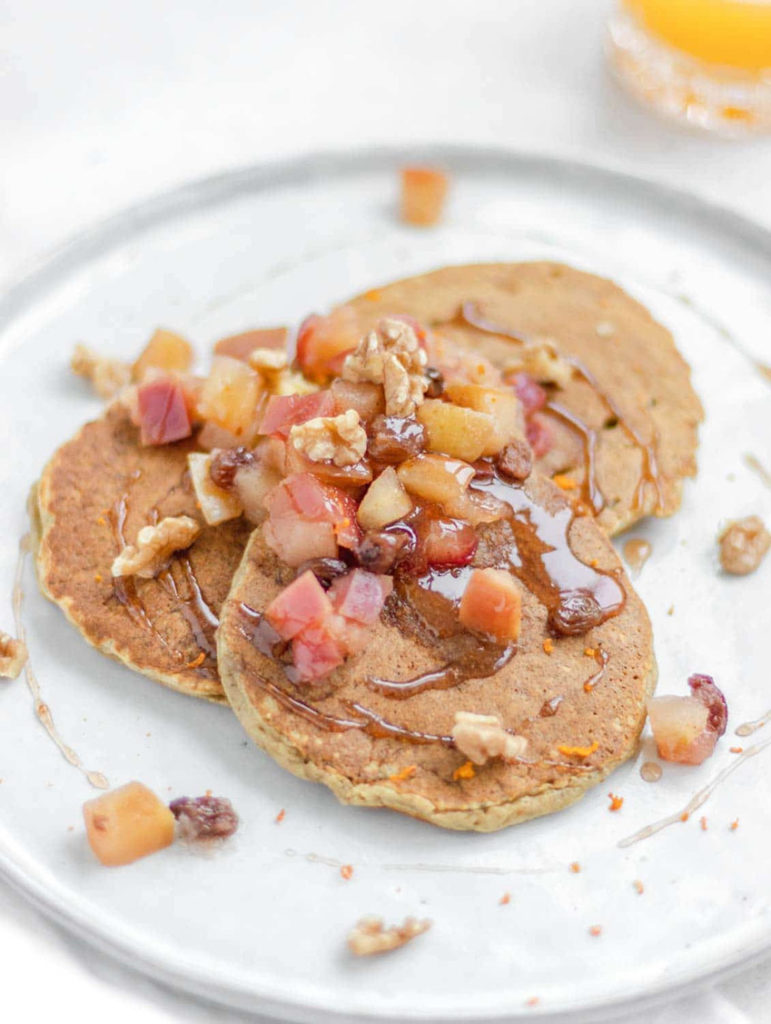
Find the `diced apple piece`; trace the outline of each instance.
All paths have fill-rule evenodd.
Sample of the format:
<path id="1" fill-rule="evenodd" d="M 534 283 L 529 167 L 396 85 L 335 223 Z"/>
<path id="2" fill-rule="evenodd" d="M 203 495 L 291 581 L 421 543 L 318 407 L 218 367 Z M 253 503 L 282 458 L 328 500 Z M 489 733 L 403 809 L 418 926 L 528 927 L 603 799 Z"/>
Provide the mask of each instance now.
<path id="1" fill-rule="evenodd" d="M 472 488 L 470 488 L 455 499 L 444 503 L 444 508 L 447 513 L 474 526 L 497 521 L 511 516 L 511 506 L 491 493 Z"/>
<path id="2" fill-rule="evenodd" d="M 356 310 L 349 306 L 342 306 L 335 309 L 327 316 L 312 315 L 307 318 L 300 327 L 297 338 L 296 349 L 297 364 L 304 374 L 311 379 L 322 382 L 340 373 L 345 356 L 356 347 L 363 332 Z"/>
<path id="3" fill-rule="evenodd" d="M 442 505 L 455 503 L 468 488 L 475 474 L 474 468 L 465 462 L 435 454 L 426 453 L 402 462 L 397 469 L 397 475 L 406 490 L 423 501 L 432 502 Z"/>
<path id="4" fill-rule="evenodd" d="M 366 461 L 362 460 L 351 465 L 343 466 L 337 466 L 331 461 L 324 461 L 316 462 L 290 444 L 286 445 L 285 469 L 287 474 L 302 473 L 310 473 L 323 482 L 338 487 L 355 490 L 368 485 L 373 479 L 372 469 Z"/>
<path id="5" fill-rule="evenodd" d="M 326 676 L 343 662 L 345 657 L 345 650 L 339 634 L 332 628 L 336 616 L 333 616 L 324 623 L 307 627 L 292 642 L 292 651 L 295 673 L 298 681 L 309 682 Z"/>
<path id="6" fill-rule="evenodd" d="M 521 591 L 515 578 L 505 570 L 486 568 L 473 570 L 461 599 L 459 609 L 459 620 L 466 628 L 491 635 L 501 642 L 515 641 L 519 636 L 521 621 Z"/>
<path id="7" fill-rule="evenodd" d="M 650 699 L 648 703 L 648 717 L 660 757 L 664 760 L 693 765 L 700 764 L 713 753 L 718 737 L 718 733 L 708 727 L 710 708 L 695 697 L 663 696 Z"/>
<path id="8" fill-rule="evenodd" d="M 211 451 L 216 448 L 222 449 L 226 449 L 238 447 L 242 442 L 242 440 L 212 421 L 207 421 L 203 426 L 197 436 L 197 445 L 206 451 Z"/>
<path id="9" fill-rule="evenodd" d="M 190 436 L 192 431 L 183 389 L 180 384 L 166 379 L 160 379 L 139 386 L 137 393 L 137 411 L 141 433 L 140 439 L 143 446 L 156 446 L 174 442 Z"/>
<path id="10" fill-rule="evenodd" d="M 439 400 L 428 399 L 417 410 L 417 418 L 426 430 L 427 446 L 431 451 L 443 453 L 470 462 L 477 460 L 489 449 L 496 432 L 492 416 Z"/>
<path id="11" fill-rule="evenodd" d="M 350 409 L 357 411 L 361 420 L 367 422 L 384 413 L 385 405 L 383 389 L 380 385 L 367 382 L 351 382 L 340 379 L 336 379 L 332 384 L 330 389 L 335 401 L 335 414 L 341 414 Z"/>
<path id="12" fill-rule="evenodd" d="M 175 819 L 168 807 L 149 789 L 140 782 L 134 781 L 87 802 L 82 806 L 89 844 L 93 852 L 102 864 L 108 866 L 125 865 L 167 847 L 174 841 Z"/>
<path id="13" fill-rule="evenodd" d="M 259 425 L 259 433 L 283 439 L 288 438 L 291 427 L 318 417 L 327 417 L 336 415 L 336 408 L 334 398 L 329 390 L 321 390 L 305 395 L 273 395 L 269 398 Z"/>
<path id="14" fill-rule="evenodd" d="M 213 526 L 240 516 L 243 510 L 238 495 L 216 485 L 210 475 L 212 455 L 203 453 L 189 453 L 187 459 L 191 480 L 201 512 L 207 524 Z"/>
<path id="15" fill-rule="evenodd" d="M 386 600 L 393 588 L 393 581 L 390 576 L 376 574 L 357 568 L 333 581 L 328 594 L 329 598 L 336 612 L 347 619 L 364 626 L 374 625 L 378 620 Z"/>
<path id="16" fill-rule="evenodd" d="M 549 452 L 552 446 L 553 440 L 551 431 L 548 424 L 542 414 L 536 413 L 526 422 L 526 437 L 536 458 L 541 458 Z"/>
<path id="17" fill-rule="evenodd" d="M 355 519 L 356 503 L 350 495 L 338 488 L 323 483 L 309 473 L 298 473 L 285 478 L 265 499 L 265 506 L 269 516 L 263 528 L 266 542 L 288 565 L 297 566 L 311 558 L 336 557 L 338 544 L 355 550 L 362 534 Z"/>
<path id="18" fill-rule="evenodd" d="M 388 466 L 370 485 L 359 505 L 357 515 L 360 525 L 366 530 L 378 530 L 391 523 L 406 516 L 413 509 L 413 504 L 392 466 Z"/>
<path id="19" fill-rule="evenodd" d="M 209 376 L 204 384 L 199 402 L 199 413 L 202 419 L 213 422 L 236 436 L 240 443 L 250 440 L 256 433 L 256 425 L 261 387 L 260 376 L 241 361 L 225 356 L 218 356 L 213 361 Z"/>
<path id="20" fill-rule="evenodd" d="M 523 406 L 524 412 L 527 417 L 541 409 L 546 404 L 548 397 L 545 390 L 530 374 L 523 372 L 514 373 L 512 378 L 507 378 L 507 383 L 510 383 Z"/>
<path id="21" fill-rule="evenodd" d="M 170 331 L 163 329 L 157 329 L 132 367 L 133 380 L 140 383 L 144 380 L 149 370 L 157 370 L 167 373 L 179 372 L 184 373 L 188 371 L 192 363 L 193 357 L 193 351 L 190 343 L 180 336 Z"/>
<path id="22" fill-rule="evenodd" d="M 448 177 L 439 170 L 428 167 L 405 167 L 401 173 L 402 192 L 401 201 L 401 209 L 402 219 L 407 223 L 418 226 L 431 226 L 436 224 L 441 216 L 448 188 Z"/>
<path id="23" fill-rule="evenodd" d="M 474 384 L 451 383 L 446 386 L 445 392 L 450 401 L 457 405 L 490 415 L 494 424 L 494 431 L 489 444 L 482 453 L 483 456 L 495 455 L 516 438 L 523 436 L 525 427 L 522 406 L 516 395 L 510 390 L 486 387 Z"/>
<path id="24" fill-rule="evenodd" d="M 478 541 L 475 530 L 469 523 L 453 519 L 429 517 L 422 517 L 417 529 L 418 539 L 418 553 L 428 566 L 441 567 L 459 567 L 470 563 L 477 549 Z"/>
<path id="25" fill-rule="evenodd" d="M 291 640 L 308 626 L 321 624 L 333 611 L 332 603 L 312 572 L 307 570 L 290 583 L 268 606 L 264 615 L 282 639 Z"/>
<path id="26" fill-rule="evenodd" d="M 214 355 L 219 356 L 228 356 L 246 362 L 253 351 L 260 348 L 266 349 L 285 350 L 287 345 L 288 331 L 286 327 L 255 329 L 220 339 L 214 346 Z"/>
<path id="27" fill-rule="evenodd" d="M 267 458 L 260 457 L 254 463 L 238 468 L 234 478 L 234 489 L 243 510 L 243 514 L 251 523 L 258 524 L 264 520 L 267 514 L 265 506 L 265 500 L 268 494 L 279 484 L 282 478 L 282 473 L 275 469 Z"/>

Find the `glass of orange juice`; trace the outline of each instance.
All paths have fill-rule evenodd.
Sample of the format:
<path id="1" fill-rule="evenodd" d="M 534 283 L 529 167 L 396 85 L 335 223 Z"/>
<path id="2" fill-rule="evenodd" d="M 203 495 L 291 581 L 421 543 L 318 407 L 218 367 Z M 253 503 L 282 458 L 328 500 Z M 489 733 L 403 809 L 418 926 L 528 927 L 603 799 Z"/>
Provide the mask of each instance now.
<path id="1" fill-rule="evenodd" d="M 727 135 L 740 136 L 758 132 L 771 132 L 771 0 L 620 0 L 609 24 L 609 53 L 612 66 L 619 79 L 639 98 L 662 113 L 688 123 Z"/>

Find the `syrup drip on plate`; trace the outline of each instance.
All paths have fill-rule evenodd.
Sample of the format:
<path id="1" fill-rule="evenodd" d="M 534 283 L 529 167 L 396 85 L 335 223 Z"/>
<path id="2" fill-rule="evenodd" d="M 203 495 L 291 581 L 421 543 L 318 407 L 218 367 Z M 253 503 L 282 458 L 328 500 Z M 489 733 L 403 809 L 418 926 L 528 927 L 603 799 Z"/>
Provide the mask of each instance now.
<path id="1" fill-rule="evenodd" d="M 656 513 L 663 510 L 661 484 L 656 447 L 656 437 L 647 441 L 609 394 L 603 390 L 593 374 L 577 357 L 559 354 L 591 388 L 639 449 L 642 457 L 642 468 L 640 478 L 635 492 L 634 505 L 636 509 L 641 507 L 646 488 L 650 485 L 654 487 L 657 496 Z M 461 321 L 478 330 L 510 339 L 523 345 L 528 341 L 526 337 L 488 319 L 483 316 L 475 302 L 463 302 L 459 314 Z M 595 508 L 591 495 L 601 493 L 597 482 L 594 461 L 589 460 L 588 441 L 596 431 L 571 413 L 574 429 L 581 434 L 584 443 L 586 458 L 587 497 Z M 544 410 L 556 414 L 550 402 Z M 596 445 L 596 438 L 591 443 Z"/>
<path id="2" fill-rule="evenodd" d="M 623 554 L 626 561 L 635 573 L 639 573 L 644 565 L 652 554 L 653 548 L 649 541 L 639 538 L 633 538 L 626 541 L 623 546 Z"/>
<path id="3" fill-rule="evenodd" d="M 52 740 L 69 764 L 80 770 L 92 786 L 99 789 L 109 789 L 109 782 L 101 772 L 86 769 L 77 753 L 62 738 L 55 725 L 50 707 L 43 699 L 40 684 L 33 670 L 29 655 L 24 667 L 26 682 L 34 701 L 35 714 Z M 12 598 L 16 634 L 19 639 L 26 643 L 26 632 L 23 621 L 23 573 L 27 555 L 30 551 L 30 537 L 27 533 L 20 541 Z"/>
<path id="4" fill-rule="evenodd" d="M 735 730 L 735 735 L 742 737 L 749 736 L 770 722 L 771 722 L 771 709 L 759 718 L 755 720 L 741 724 Z"/>

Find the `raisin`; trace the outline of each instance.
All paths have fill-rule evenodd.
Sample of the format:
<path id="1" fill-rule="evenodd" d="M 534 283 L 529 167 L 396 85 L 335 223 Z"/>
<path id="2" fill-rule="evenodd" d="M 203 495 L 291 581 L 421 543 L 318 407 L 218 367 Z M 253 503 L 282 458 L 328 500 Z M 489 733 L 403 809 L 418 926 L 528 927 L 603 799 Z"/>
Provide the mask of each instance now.
<path id="1" fill-rule="evenodd" d="M 405 557 L 411 550 L 414 540 L 410 532 L 403 530 L 394 530 L 393 532 L 373 531 L 365 534 L 356 551 L 356 558 L 363 569 L 379 574 L 383 574 L 391 572 L 401 559 Z"/>
<path id="2" fill-rule="evenodd" d="M 255 463 L 255 455 L 243 446 L 220 450 L 213 454 L 209 471 L 212 482 L 219 487 L 227 490 L 233 487 L 236 474 L 239 468 Z"/>
<path id="3" fill-rule="evenodd" d="M 603 612 L 598 602 L 588 590 L 578 589 L 560 592 L 559 605 L 550 612 L 549 623 L 555 632 L 562 635 L 580 635 L 603 622 Z"/>
<path id="4" fill-rule="evenodd" d="M 712 677 L 704 674 L 694 674 L 689 677 L 688 684 L 694 697 L 708 708 L 708 728 L 719 736 L 723 735 L 726 730 L 728 715 L 727 703 L 722 692 L 716 685 Z"/>
<path id="5" fill-rule="evenodd" d="M 296 570 L 296 577 L 300 576 L 306 571 L 311 571 L 324 589 L 328 589 L 334 580 L 347 572 L 349 567 L 343 560 L 335 558 L 328 557 L 310 559 L 302 563 Z"/>
<path id="6" fill-rule="evenodd" d="M 230 800 L 209 795 L 196 798 L 181 797 L 172 801 L 169 807 L 180 826 L 180 829 L 186 839 L 203 840 L 230 837 L 237 829 L 239 820 Z"/>
<path id="7" fill-rule="evenodd" d="M 428 381 L 428 386 L 424 395 L 430 399 L 437 399 L 441 397 L 444 392 L 445 384 L 443 374 L 438 369 L 428 366 L 423 372 Z"/>
<path id="8" fill-rule="evenodd" d="M 530 475 L 532 468 L 532 451 L 526 441 L 517 439 L 505 446 L 497 457 L 497 467 L 501 475 L 509 479 L 519 481 L 526 479 Z"/>
<path id="9" fill-rule="evenodd" d="M 378 415 L 372 422 L 368 448 L 369 455 L 379 463 L 393 464 L 402 462 L 421 453 L 425 447 L 425 429 L 415 418 Z"/>

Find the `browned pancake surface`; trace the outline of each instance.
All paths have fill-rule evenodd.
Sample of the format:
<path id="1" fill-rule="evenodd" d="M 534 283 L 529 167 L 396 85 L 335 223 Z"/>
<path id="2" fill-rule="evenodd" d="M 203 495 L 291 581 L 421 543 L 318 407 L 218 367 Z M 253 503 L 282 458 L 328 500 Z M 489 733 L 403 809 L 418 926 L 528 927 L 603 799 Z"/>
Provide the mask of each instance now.
<path id="1" fill-rule="evenodd" d="M 623 612 L 583 636 L 555 639 L 553 653 L 545 653 L 547 609 L 529 592 L 525 592 L 519 653 L 493 677 L 467 680 L 449 689 L 428 691 L 400 700 L 376 692 L 368 682 L 370 675 L 402 680 L 439 666 L 442 651 L 435 645 L 423 645 L 384 613 L 365 651 L 317 684 L 289 684 L 279 663 L 261 654 L 251 641 L 242 604 L 261 611 L 291 577 L 265 546 L 260 530 L 254 533 L 223 609 L 218 639 L 220 673 L 231 704 L 254 740 L 294 774 L 328 784 L 344 802 L 391 807 L 446 827 L 487 831 L 555 810 L 574 801 L 633 753 L 645 716 L 645 699 L 652 689 L 655 673 L 650 625 L 645 609 L 630 585 L 611 546 L 591 517 L 574 520 L 570 537 L 574 551 L 586 562 L 596 559 L 599 568 L 616 572 L 628 595 Z M 452 778 L 466 758 L 446 744 L 377 737 L 360 728 L 329 727 L 314 712 L 342 720 L 371 716 L 412 733 L 449 736 L 456 710 L 498 715 L 506 727 L 528 738 L 527 765 L 493 762 L 477 769 L 473 779 Z M 553 510 L 565 506 L 564 494 L 544 478 L 530 478 L 526 490 Z M 589 693 L 584 686 L 599 668 L 586 649 L 602 647 L 609 655 L 605 673 Z M 586 758 L 559 752 L 560 745 L 590 747 L 598 745 Z M 545 704 L 556 699 L 556 714 L 542 714 Z"/>
<path id="2" fill-rule="evenodd" d="M 217 618 L 249 534 L 249 526 L 241 519 L 214 527 L 205 527 L 188 551 L 174 556 L 167 571 L 158 578 L 114 586 L 110 566 L 121 548 L 120 535 L 132 544 L 142 526 L 167 516 L 187 515 L 202 521 L 187 474 L 186 454 L 194 448 L 189 441 L 150 449 L 139 446 L 138 433 L 119 406 L 112 406 L 101 419 L 86 424 L 76 436 L 57 451 L 44 470 L 38 488 L 39 538 L 37 552 L 37 574 L 43 592 L 56 603 L 91 644 L 140 672 L 182 692 L 217 700 L 225 699 L 217 672 L 214 639 Z"/>
<path id="3" fill-rule="evenodd" d="M 518 348 L 517 342 L 470 326 L 459 314 L 463 303 L 472 303 L 486 319 L 523 338 L 551 338 L 559 351 L 578 360 L 598 383 L 596 389 L 576 372 L 564 390 L 555 391 L 552 397 L 596 435 L 596 483 L 603 500 L 598 503 L 598 520 L 607 533 L 618 533 L 646 514 L 669 515 L 679 508 L 682 479 L 696 473 L 697 426 L 702 417 L 701 405 L 691 386 L 689 368 L 676 349 L 672 335 L 641 305 L 610 281 L 557 263 L 537 263 L 454 266 L 373 289 L 352 301 L 368 328 L 387 313 L 409 313 L 453 340 L 477 349 L 499 366 L 509 360 Z M 586 435 L 553 415 L 546 414 L 555 444 L 537 466 L 545 474 L 565 473 L 583 484 L 586 480 Z M 648 445 L 655 465 L 649 466 L 644 446 Z"/>

